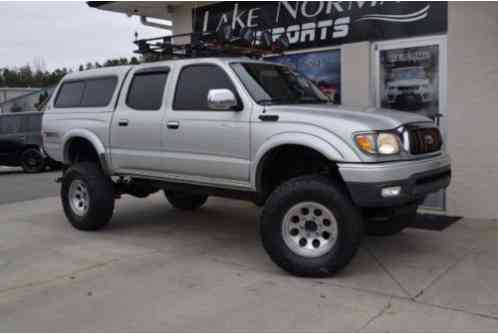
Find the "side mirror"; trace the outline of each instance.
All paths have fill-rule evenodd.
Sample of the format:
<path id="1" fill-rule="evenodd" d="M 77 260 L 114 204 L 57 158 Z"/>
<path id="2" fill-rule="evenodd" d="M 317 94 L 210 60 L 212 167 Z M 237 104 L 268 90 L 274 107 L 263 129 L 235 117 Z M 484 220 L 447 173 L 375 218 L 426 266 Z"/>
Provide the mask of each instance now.
<path id="1" fill-rule="evenodd" d="M 238 102 L 234 94 L 231 90 L 227 89 L 212 89 L 208 91 L 207 102 L 209 109 L 216 110 L 237 110 Z"/>

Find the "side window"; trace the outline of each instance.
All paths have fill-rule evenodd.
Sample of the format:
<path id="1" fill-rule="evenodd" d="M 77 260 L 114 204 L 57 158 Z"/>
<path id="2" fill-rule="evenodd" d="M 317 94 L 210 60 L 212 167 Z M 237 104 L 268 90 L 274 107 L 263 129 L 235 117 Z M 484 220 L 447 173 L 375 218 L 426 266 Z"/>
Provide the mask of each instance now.
<path id="1" fill-rule="evenodd" d="M 183 68 L 180 74 L 176 88 L 175 97 L 173 107 L 176 110 L 199 110 L 206 111 L 210 110 L 207 104 L 207 98 L 209 90 L 214 89 L 229 89 L 237 96 L 236 90 L 232 82 L 223 69 L 215 65 L 192 65 Z"/>
<path id="2" fill-rule="evenodd" d="M 56 108 L 92 107 L 103 107 L 109 104 L 117 85 L 117 78 L 113 77 L 86 79 L 72 82 L 70 81 L 63 83 L 58 93 L 55 103 Z"/>
<path id="3" fill-rule="evenodd" d="M 115 78 L 101 78 L 99 79 L 85 80 L 85 88 L 81 102 L 81 107 L 102 107 L 108 105 L 112 97 L 116 87 L 117 79 Z"/>
<path id="4" fill-rule="evenodd" d="M 133 78 L 129 88 L 126 103 L 130 107 L 136 110 L 159 110 L 161 107 L 168 73 L 166 71 L 154 72 L 146 71 L 142 73 L 136 73 Z"/>
<path id="5" fill-rule="evenodd" d="M 55 108 L 60 108 L 79 107 L 83 94 L 85 85 L 83 81 L 76 81 L 74 82 L 69 82 L 63 83 L 58 93 L 55 103 Z"/>

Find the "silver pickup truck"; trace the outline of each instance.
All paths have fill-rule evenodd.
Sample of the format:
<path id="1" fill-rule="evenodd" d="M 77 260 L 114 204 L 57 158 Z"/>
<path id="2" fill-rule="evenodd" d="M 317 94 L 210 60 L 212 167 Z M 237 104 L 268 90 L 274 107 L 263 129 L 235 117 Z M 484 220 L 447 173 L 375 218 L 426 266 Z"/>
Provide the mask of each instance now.
<path id="1" fill-rule="evenodd" d="M 451 178 L 450 160 L 444 149 L 440 131 L 425 117 L 408 113 L 383 110 L 355 110 L 331 104 L 310 80 L 284 66 L 241 58 L 202 58 L 166 61 L 133 66 L 114 67 L 68 74 L 56 89 L 44 115 L 42 131 L 45 151 L 54 159 L 65 165 L 61 183 L 61 197 L 65 214 L 76 229 L 95 230 L 107 225 L 113 215 L 115 199 L 126 193 L 141 198 L 162 190 L 170 204 L 177 209 L 192 210 L 200 208 L 210 195 L 248 200 L 262 207 L 260 229 L 263 246 L 276 264 L 292 274 L 303 276 L 325 276 L 333 274 L 350 262 L 358 248 L 363 234 L 387 235 L 399 232 L 415 219 L 417 208 L 428 194 L 447 187 Z"/>

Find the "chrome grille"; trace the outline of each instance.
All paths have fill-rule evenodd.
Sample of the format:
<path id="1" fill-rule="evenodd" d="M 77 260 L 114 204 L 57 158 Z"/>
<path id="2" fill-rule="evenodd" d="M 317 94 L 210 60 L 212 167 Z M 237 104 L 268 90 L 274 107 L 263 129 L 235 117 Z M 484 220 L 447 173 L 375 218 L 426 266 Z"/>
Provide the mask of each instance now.
<path id="1" fill-rule="evenodd" d="M 438 128 L 434 128 L 415 128 L 409 129 L 410 146 L 410 150 L 411 154 L 415 155 L 424 154 L 435 152 L 440 150 L 442 146 L 442 139 L 441 134 Z"/>

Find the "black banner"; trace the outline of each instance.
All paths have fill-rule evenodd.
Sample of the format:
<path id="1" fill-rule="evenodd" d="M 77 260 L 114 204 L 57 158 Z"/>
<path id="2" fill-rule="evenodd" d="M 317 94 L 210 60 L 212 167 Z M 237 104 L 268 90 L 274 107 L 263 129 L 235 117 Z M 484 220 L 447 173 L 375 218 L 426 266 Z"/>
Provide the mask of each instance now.
<path id="1" fill-rule="evenodd" d="M 284 1 L 271 1 L 249 2 L 222 2 L 193 9 L 193 32 L 216 32 L 223 24 L 231 24 L 233 29 L 237 31 L 244 27 L 251 27 L 259 33 L 265 30 L 270 30 L 276 39 L 281 33 L 286 33 L 291 43 L 291 49 L 299 49 L 342 44 L 363 41 L 370 41 L 410 37 L 447 32 L 447 2 L 392 2 L 360 1 L 356 2 L 316 1 L 300 1 L 296 2 Z"/>

